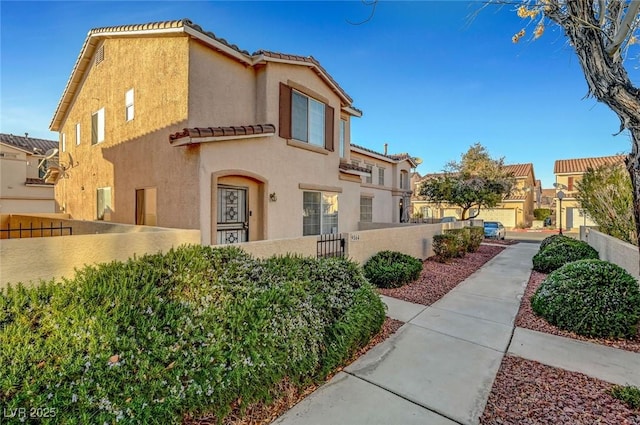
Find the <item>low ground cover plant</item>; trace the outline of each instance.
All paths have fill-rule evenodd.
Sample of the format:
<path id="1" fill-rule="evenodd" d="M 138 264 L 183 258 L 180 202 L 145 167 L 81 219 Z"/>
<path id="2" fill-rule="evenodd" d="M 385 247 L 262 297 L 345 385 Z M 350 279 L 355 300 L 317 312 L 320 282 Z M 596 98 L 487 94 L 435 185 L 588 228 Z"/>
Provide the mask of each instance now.
<path id="1" fill-rule="evenodd" d="M 368 280 L 377 287 L 384 288 L 396 288 L 413 281 L 419 277 L 422 270 L 422 262 L 418 259 L 402 253 L 394 251 L 381 251 L 369 259 L 363 267 L 364 273 Z"/>
<path id="2" fill-rule="evenodd" d="M 341 259 L 312 259 L 287 256 L 258 261 L 239 249 L 187 246 L 161 254 L 84 268 L 71 280 L 46 282 L 35 288 L 13 287 L 0 294 L 0 404 L 7 409 L 48 406 L 57 413 L 50 423 L 82 424 L 89 423 L 180 423 L 184 416 L 213 412 L 220 421 L 228 414 L 231 405 L 244 405 L 256 401 L 267 402 L 278 395 L 273 390 L 285 378 L 301 386 L 322 379 L 371 338 L 380 328 L 384 320 L 384 306 L 356 263 Z"/>
<path id="3" fill-rule="evenodd" d="M 618 399 L 622 401 L 626 404 L 633 409 L 640 410 L 640 388 L 632 386 L 613 386 L 609 392 L 613 397 Z"/>
<path id="4" fill-rule="evenodd" d="M 563 236 L 559 236 L 550 240 L 543 246 L 541 245 L 540 251 L 533 256 L 533 269 L 543 273 L 549 273 L 568 263 L 579 260 L 588 259 L 599 259 L 598 252 L 586 242 L 577 240 Z"/>
<path id="5" fill-rule="evenodd" d="M 640 321 L 640 290 L 636 279 L 619 266 L 605 261 L 597 260 L 581 260 L 564 265 L 547 276 L 531 299 L 531 306 L 534 312 L 559 328 L 589 337 L 622 338 L 632 338 L 637 334 Z"/>

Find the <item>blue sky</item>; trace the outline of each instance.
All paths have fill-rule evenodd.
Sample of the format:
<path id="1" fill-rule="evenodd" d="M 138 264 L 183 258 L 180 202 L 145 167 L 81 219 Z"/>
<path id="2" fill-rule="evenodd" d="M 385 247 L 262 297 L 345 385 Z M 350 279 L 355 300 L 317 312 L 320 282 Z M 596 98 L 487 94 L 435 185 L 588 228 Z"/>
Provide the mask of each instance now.
<path id="1" fill-rule="evenodd" d="M 544 187 L 552 187 L 554 159 L 612 155 L 630 151 L 630 139 L 625 133 L 613 138 L 620 124 L 609 108 L 586 96 L 587 87 L 578 62 L 560 29 L 551 27 L 536 42 L 529 38 L 534 26 L 516 16 L 512 6 L 489 6 L 473 18 L 481 3 L 460 1 L 380 2 L 372 19 L 361 25 L 351 25 L 366 18 L 371 10 L 359 1 L 319 2 L 296 1 L 278 2 L 145 1 L 77 2 L 52 1 L 0 1 L 0 132 L 55 139 L 59 136 L 47 129 L 86 36 L 90 28 L 186 18 L 251 52 L 262 49 L 301 55 L 313 55 L 340 84 L 365 114 L 352 123 L 352 142 L 380 151 L 387 142 L 391 153 L 407 152 L 424 160 L 418 172 L 439 172 L 448 161 L 455 160 L 475 142 L 483 143 L 494 157 L 504 157 L 507 163 L 532 162 Z M 525 26 L 529 34 L 516 45 L 510 37 Z M 628 66 L 630 76 L 636 84 L 640 78 L 638 67 Z"/>

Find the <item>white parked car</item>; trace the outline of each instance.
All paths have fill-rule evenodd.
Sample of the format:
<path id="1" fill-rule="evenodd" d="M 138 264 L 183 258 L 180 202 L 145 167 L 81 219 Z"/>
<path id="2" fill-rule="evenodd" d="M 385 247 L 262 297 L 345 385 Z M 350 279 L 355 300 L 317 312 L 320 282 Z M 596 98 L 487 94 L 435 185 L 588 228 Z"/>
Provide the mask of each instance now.
<path id="1" fill-rule="evenodd" d="M 492 238 L 504 240 L 506 235 L 506 230 L 501 222 L 491 221 L 484 221 L 484 234 L 486 238 Z"/>

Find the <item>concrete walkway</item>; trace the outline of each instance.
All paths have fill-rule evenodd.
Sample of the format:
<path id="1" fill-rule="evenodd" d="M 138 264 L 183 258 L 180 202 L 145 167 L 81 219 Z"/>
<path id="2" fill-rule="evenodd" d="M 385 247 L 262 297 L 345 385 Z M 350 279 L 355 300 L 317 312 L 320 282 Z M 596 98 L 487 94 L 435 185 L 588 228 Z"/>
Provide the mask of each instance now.
<path id="1" fill-rule="evenodd" d="M 538 244 L 522 243 L 509 247 L 430 307 L 382 297 L 388 308 L 387 316 L 406 322 L 396 333 L 361 357 L 308 397 L 274 422 L 280 425 L 346 424 L 435 424 L 478 424 L 502 358 L 506 352 L 554 366 L 577 371 L 616 383 L 640 382 L 640 355 L 603 347 L 519 328 L 515 329 L 513 325 L 531 269 L 531 259 L 538 249 Z"/>

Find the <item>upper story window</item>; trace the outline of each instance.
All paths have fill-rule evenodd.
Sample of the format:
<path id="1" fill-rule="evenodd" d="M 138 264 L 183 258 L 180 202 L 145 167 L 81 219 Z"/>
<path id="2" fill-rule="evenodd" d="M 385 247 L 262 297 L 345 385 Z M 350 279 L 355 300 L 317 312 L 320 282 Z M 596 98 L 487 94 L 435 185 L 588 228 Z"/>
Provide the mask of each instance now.
<path id="1" fill-rule="evenodd" d="M 292 138 L 319 146 L 324 146 L 324 137 L 325 109 L 324 104 L 313 99 L 296 91 L 292 91 Z"/>
<path id="2" fill-rule="evenodd" d="M 406 170 L 402 170 L 400 173 L 400 188 L 403 189 L 409 189 L 409 184 L 408 173 Z"/>
<path id="3" fill-rule="evenodd" d="M 66 134 L 64 133 L 62 133 L 61 138 L 61 150 L 62 152 L 66 152 Z"/>
<path id="4" fill-rule="evenodd" d="M 330 151 L 334 151 L 334 108 L 308 95 L 285 84 L 280 83 L 279 135 L 286 139 L 292 139 L 318 146 Z"/>
<path id="5" fill-rule="evenodd" d="M 360 222 L 373 222 L 372 218 L 373 200 L 371 197 L 367 197 L 361 196 L 360 201 Z"/>
<path id="6" fill-rule="evenodd" d="M 76 123 L 75 128 L 76 145 L 80 145 L 81 139 L 81 132 L 80 123 Z"/>
<path id="7" fill-rule="evenodd" d="M 365 182 L 371 184 L 372 182 L 372 175 L 373 165 L 369 164 L 365 164 L 365 168 L 369 171 L 369 173 L 365 178 Z"/>
<path id="8" fill-rule="evenodd" d="M 345 157 L 346 149 L 345 142 L 346 144 L 346 121 L 341 119 L 340 122 L 340 133 L 339 150 L 340 158 L 344 158 Z"/>
<path id="9" fill-rule="evenodd" d="M 133 120 L 134 116 L 134 90 L 133 88 L 129 90 L 128 90 L 125 95 L 125 113 L 126 121 L 130 121 Z"/>
<path id="10" fill-rule="evenodd" d="M 92 126 L 91 130 L 92 134 L 91 143 L 94 144 L 100 143 L 104 141 L 105 133 L 105 119 L 104 108 L 101 108 L 96 112 L 92 114 Z"/>
<path id="11" fill-rule="evenodd" d="M 385 184 L 385 168 L 379 167 L 378 168 L 378 183 L 380 186 L 384 186 Z"/>

